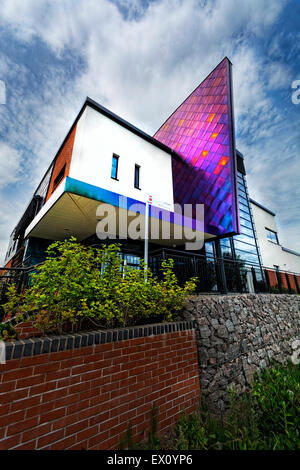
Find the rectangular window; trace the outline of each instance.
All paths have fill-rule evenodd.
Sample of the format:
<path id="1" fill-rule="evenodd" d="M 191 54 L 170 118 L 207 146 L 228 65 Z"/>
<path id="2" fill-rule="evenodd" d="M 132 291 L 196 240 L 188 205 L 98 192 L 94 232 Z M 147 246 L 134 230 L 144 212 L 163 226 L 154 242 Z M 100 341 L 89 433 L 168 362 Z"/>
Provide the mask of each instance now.
<path id="1" fill-rule="evenodd" d="M 140 189 L 140 166 L 136 164 L 135 165 L 134 182 L 134 186 L 136 189 Z"/>
<path id="2" fill-rule="evenodd" d="M 65 173 L 66 166 L 65 164 L 57 176 L 54 181 L 52 193 L 55 190 L 64 177 Z"/>
<path id="3" fill-rule="evenodd" d="M 239 240 L 234 240 L 234 245 L 236 250 L 237 249 L 251 253 L 256 254 L 257 254 L 257 251 L 256 246 L 252 245 L 249 244 Z"/>
<path id="4" fill-rule="evenodd" d="M 112 160 L 111 177 L 112 178 L 117 180 L 118 170 L 118 164 L 119 156 L 114 154 L 113 155 Z"/>
<path id="5" fill-rule="evenodd" d="M 265 228 L 266 230 L 266 232 L 268 240 L 273 242 L 274 243 L 279 244 L 278 240 L 277 233 L 267 228 Z"/>

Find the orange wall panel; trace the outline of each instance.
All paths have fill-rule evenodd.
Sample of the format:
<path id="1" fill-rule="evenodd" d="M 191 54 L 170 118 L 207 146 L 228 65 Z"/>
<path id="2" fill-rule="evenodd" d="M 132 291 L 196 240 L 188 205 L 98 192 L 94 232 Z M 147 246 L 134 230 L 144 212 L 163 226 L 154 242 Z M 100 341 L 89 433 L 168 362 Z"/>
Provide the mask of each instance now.
<path id="1" fill-rule="evenodd" d="M 297 288 L 295 280 L 293 275 L 292 274 L 288 274 L 288 277 L 291 289 L 297 292 Z"/>
<path id="2" fill-rule="evenodd" d="M 281 278 L 281 283 L 283 288 L 288 289 L 288 285 L 286 277 L 286 274 L 281 272 L 280 274 Z"/>
<path id="3" fill-rule="evenodd" d="M 51 195 L 54 191 L 54 182 L 56 178 L 65 165 L 66 165 L 64 177 L 68 175 L 69 173 L 70 166 L 72 155 L 75 137 L 76 131 L 76 126 L 75 126 L 65 143 L 55 161 L 53 170 L 47 194 L 46 201 L 50 198 Z"/>
<path id="4" fill-rule="evenodd" d="M 277 277 L 275 272 L 270 270 L 265 270 L 267 273 L 269 278 L 270 286 L 271 287 L 276 287 L 278 283 L 277 282 Z"/>

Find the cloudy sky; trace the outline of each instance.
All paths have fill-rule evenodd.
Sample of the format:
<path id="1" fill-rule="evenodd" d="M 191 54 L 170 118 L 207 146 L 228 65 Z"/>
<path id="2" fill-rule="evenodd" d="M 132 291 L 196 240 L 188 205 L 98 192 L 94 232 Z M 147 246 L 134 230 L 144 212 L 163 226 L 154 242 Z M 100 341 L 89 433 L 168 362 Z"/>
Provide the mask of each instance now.
<path id="1" fill-rule="evenodd" d="M 245 156 L 249 190 L 252 198 L 276 212 L 281 244 L 300 252 L 300 209 L 299 205 L 300 157 L 300 106 L 292 103 L 292 82 L 300 78 L 300 2 L 296 0 L 0 0 L 0 265 L 3 261 L 9 236 L 30 199 L 38 183 L 69 129 L 87 95 L 150 134 L 154 133 L 169 115 L 206 76 L 225 55 L 233 62 L 234 95 L 237 147 Z"/>

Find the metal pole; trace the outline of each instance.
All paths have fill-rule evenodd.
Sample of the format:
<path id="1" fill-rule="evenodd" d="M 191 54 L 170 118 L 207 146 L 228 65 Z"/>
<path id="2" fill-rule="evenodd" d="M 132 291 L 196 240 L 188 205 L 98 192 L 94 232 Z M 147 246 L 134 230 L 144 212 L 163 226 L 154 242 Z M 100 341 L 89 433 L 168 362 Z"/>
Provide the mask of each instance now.
<path id="1" fill-rule="evenodd" d="M 227 294 L 228 291 L 227 286 L 225 270 L 224 266 L 224 262 L 220 246 L 220 240 L 216 238 L 215 242 L 216 256 L 216 266 L 218 275 L 217 276 L 217 282 L 219 291 L 223 294 Z"/>
<path id="2" fill-rule="evenodd" d="M 144 264 L 145 276 L 145 280 L 147 281 L 148 258 L 149 236 L 149 203 L 147 199 L 146 203 L 145 212 L 145 231 L 144 250 L 144 260 L 145 266 Z"/>

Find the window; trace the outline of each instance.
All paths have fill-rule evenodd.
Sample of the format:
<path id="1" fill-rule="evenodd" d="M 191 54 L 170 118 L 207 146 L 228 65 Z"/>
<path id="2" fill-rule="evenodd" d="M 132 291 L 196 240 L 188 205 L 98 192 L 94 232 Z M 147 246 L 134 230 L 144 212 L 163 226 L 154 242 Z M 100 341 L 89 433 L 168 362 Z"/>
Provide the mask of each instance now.
<path id="1" fill-rule="evenodd" d="M 274 243 L 279 244 L 278 240 L 277 233 L 267 228 L 266 227 L 266 231 L 268 240 Z"/>
<path id="2" fill-rule="evenodd" d="M 136 164 L 135 166 L 134 181 L 134 186 L 136 189 L 140 189 L 140 166 Z"/>
<path id="3" fill-rule="evenodd" d="M 54 181 L 53 188 L 52 192 L 56 189 L 59 184 L 63 179 L 65 174 L 66 165 L 64 165 L 60 172 L 58 174 Z"/>
<path id="4" fill-rule="evenodd" d="M 111 177 L 112 178 L 117 180 L 118 170 L 118 164 L 119 156 L 114 154 L 113 155 L 112 160 Z"/>

